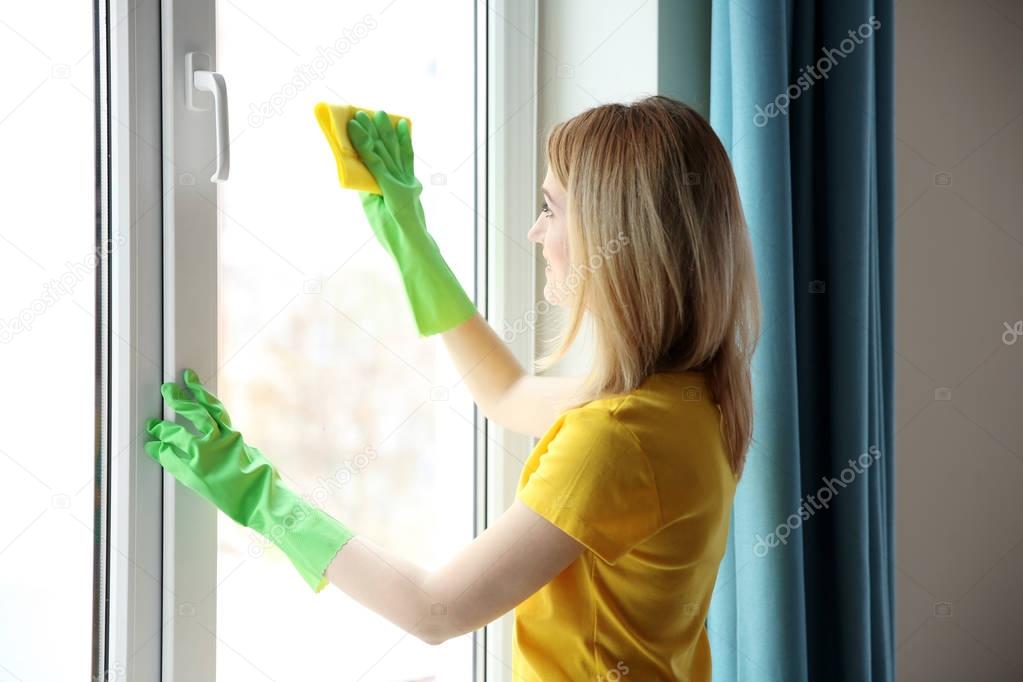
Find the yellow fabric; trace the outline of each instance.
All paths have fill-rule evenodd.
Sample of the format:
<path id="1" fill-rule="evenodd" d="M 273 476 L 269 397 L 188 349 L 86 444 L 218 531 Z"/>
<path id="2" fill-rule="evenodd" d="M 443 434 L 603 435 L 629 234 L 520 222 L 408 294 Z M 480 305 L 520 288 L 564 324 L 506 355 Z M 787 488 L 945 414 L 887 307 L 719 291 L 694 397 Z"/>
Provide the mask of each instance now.
<path id="1" fill-rule="evenodd" d="M 602 680 L 685 680 L 699 682 L 711 680 L 711 662 L 705 620 L 726 541 L 736 483 L 726 456 L 720 428 L 721 411 L 708 392 L 705 377 L 700 372 L 654 373 L 632 392 L 595 401 L 563 413 L 538 443 L 521 471 L 516 498 L 586 546 L 587 550 L 557 577 L 515 608 L 513 675 L 516 682 Z"/>
<path id="2" fill-rule="evenodd" d="M 314 108 L 314 113 L 322 131 L 327 139 L 336 161 L 341 187 L 381 194 L 381 190 L 373 175 L 361 160 L 350 140 L 347 131 L 348 121 L 359 111 L 366 111 L 371 117 L 376 113 L 372 110 L 351 105 L 341 105 L 318 102 Z M 404 118 L 408 120 L 410 133 L 412 124 L 411 119 L 397 115 L 389 114 L 392 126 L 396 126 L 398 121 Z"/>

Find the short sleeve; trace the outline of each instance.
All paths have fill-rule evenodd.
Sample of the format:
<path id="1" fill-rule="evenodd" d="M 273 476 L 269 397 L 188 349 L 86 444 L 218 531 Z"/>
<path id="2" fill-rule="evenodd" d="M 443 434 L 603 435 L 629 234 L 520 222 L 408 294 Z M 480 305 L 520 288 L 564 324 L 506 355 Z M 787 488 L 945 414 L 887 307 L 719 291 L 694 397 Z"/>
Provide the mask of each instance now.
<path id="1" fill-rule="evenodd" d="M 661 514 L 656 485 L 649 462 L 632 433 L 606 409 L 585 407 L 565 413 L 556 434 L 545 436 L 527 462 L 516 498 L 587 547 L 607 563 L 614 564 L 618 559 L 661 527 Z"/>

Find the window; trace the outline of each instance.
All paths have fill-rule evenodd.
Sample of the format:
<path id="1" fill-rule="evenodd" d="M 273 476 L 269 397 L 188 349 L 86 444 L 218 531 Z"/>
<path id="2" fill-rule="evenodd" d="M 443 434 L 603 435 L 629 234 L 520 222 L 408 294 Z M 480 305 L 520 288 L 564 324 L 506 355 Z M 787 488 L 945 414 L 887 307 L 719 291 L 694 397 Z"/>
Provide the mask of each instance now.
<path id="1" fill-rule="evenodd" d="M 0 143 L 12 163 L 2 163 L 0 369 L 5 380 L 0 437 L 0 598 L 6 618 L 0 628 L 0 679 L 91 679 L 176 682 L 222 679 L 507 680 L 511 616 L 441 647 L 427 647 L 332 588 L 314 596 L 276 549 L 228 520 L 157 467 L 142 450 L 149 416 L 175 417 L 161 403 L 159 385 L 193 366 L 222 397 L 246 437 L 275 461 L 292 485 L 352 527 L 427 567 L 438 567 L 507 507 L 531 440 L 485 424 L 437 339 L 418 339 L 394 265 L 374 238 L 355 193 L 339 188 L 333 159 L 312 114 L 315 101 L 350 102 L 412 117 L 418 174 L 432 234 L 463 284 L 498 330 L 523 317 L 533 304 L 533 251 L 519 239 L 504 239 L 503 223 L 528 227 L 536 204 L 535 131 L 534 41 L 521 28 L 535 25 L 532 4 L 497 2 L 489 13 L 476 3 L 318 3 L 299 14 L 268 3 L 100 0 L 88 11 L 53 17 L 29 8 L 11 8 L 0 23 L 0 54 L 11 64 L 0 101 Z M 227 85 L 230 168 L 227 183 L 210 182 L 217 160 L 213 102 L 205 92 L 189 107 L 189 53 L 195 67 L 222 73 Z M 518 334 L 508 342 L 524 364 L 532 354 L 531 334 Z"/>
<path id="2" fill-rule="evenodd" d="M 385 109 L 412 118 L 417 173 L 431 232 L 471 296 L 475 273 L 474 16 L 472 2 L 395 4 L 318 2 L 305 3 L 300 14 L 289 4 L 217 2 L 217 70 L 226 77 L 230 99 L 231 177 L 219 188 L 219 318 L 218 387 L 237 427 L 281 469 L 289 484 L 357 531 L 425 566 L 437 567 L 473 537 L 475 415 L 472 402 L 438 339 L 418 339 L 395 264 L 373 236 L 355 192 L 339 188 L 333 157 L 312 113 L 317 100 Z M 220 515 L 218 525 L 216 660 L 218 680 L 249 679 L 263 675 L 281 682 L 331 677 L 370 680 L 473 679 L 472 638 L 459 638 L 437 648 L 426 645 L 333 588 L 313 596 L 283 554 L 263 539 Z"/>
<path id="3" fill-rule="evenodd" d="M 0 365 L 4 388 L 0 397 L 0 519 L 0 680 L 85 679 L 91 666 L 93 531 L 93 427 L 97 246 L 94 215 L 95 193 L 93 18 L 90 4 L 80 3 L 63 9 L 61 22 L 55 23 L 47 6 L 28 4 L 6 6 L 0 28 L 0 58 L 6 66 L 0 96 L 0 145 L 4 159 L 0 167 Z M 53 642 L 61 642 L 60 655 L 54 655 Z"/>

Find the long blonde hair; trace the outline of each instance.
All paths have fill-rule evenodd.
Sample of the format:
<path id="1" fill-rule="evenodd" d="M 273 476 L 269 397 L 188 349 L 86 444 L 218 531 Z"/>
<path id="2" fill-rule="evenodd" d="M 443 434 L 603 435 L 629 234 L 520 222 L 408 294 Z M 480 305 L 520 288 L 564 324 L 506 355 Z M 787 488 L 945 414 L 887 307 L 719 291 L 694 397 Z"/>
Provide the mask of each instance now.
<path id="1" fill-rule="evenodd" d="M 650 96 L 627 105 L 615 103 L 594 107 L 556 125 L 549 134 L 546 151 L 551 171 L 567 192 L 568 242 L 573 284 L 569 316 L 556 349 L 539 360 L 536 367 L 543 371 L 562 358 L 577 336 L 586 312 L 592 319 L 597 360 L 576 403 L 631 391 L 653 373 L 669 368 L 702 372 L 721 413 L 722 434 L 735 478 L 740 478 L 753 431 L 751 358 L 760 336 L 760 303 L 750 238 L 730 160 L 717 135 L 701 115 L 683 103 L 664 96 Z"/>

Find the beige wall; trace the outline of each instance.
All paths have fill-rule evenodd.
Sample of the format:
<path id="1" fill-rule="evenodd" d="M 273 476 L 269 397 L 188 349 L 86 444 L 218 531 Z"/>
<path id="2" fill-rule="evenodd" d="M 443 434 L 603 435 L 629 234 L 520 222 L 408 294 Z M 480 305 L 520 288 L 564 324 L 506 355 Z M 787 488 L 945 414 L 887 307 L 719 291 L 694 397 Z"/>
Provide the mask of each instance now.
<path id="1" fill-rule="evenodd" d="M 1003 342 L 1004 324 L 1023 320 L 1023 2 L 1011 0 L 900 0 L 896 7 L 897 224 L 896 303 L 896 451 L 897 672 L 899 680 L 1023 680 L 1023 347 L 1023 336 L 1010 345 Z"/>

